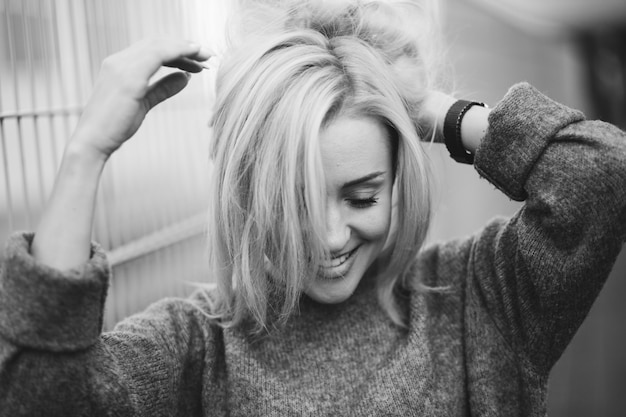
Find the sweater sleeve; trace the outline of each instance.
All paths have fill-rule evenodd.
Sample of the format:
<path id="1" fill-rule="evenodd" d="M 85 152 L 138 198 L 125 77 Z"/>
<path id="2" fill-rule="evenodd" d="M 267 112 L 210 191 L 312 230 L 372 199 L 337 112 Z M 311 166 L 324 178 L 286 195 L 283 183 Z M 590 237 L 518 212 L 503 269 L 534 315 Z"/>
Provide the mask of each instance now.
<path id="1" fill-rule="evenodd" d="M 610 272 L 626 236 L 626 134 L 613 126 L 599 121 L 586 121 L 581 113 L 554 102 L 527 84 L 520 84 L 513 87 L 490 114 L 487 134 L 477 152 L 475 166 L 478 172 L 513 199 L 526 201 L 521 210 L 509 222 L 493 222 L 475 240 L 471 254 L 469 282 L 478 298 L 510 345 L 534 365 L 536 371 L 545 376 L 564 350 L 587 314 Z"/>
<path id="2" fill-rule="evenodd" d="M 194 415 L 200 408 L 203 366 L 205 358 L 214 358 L 211 330 L 191 300 L 165 300 L 154 305 L 144 312 L 121 323 L 110 333 L 101 334 L 103 309 L 109 275 L 108 263 L 99 247 L 93 246 L 91 259 L 78 269 L 60 272 L 36 262 L 30 254 L 31 234 L 16 234 L 9 239 L 0 280 L 0 416 L 27 416 L 110 415 L 123 416 Z"/>

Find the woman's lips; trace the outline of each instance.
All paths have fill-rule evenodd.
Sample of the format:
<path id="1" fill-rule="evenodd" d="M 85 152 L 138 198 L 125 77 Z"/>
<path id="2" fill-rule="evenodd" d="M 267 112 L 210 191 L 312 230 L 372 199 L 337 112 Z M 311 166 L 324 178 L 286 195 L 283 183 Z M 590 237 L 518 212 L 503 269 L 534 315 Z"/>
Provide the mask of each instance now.
<path id="1" fill-rule="evenodd" d="M 360 246 L 358 246 L 351 251 L 338 256 L 333 258 L 329 260 L 322 264 L 321 269 L 321 276 L 328 279 L 339 278 L 345 276 L 349 270 L 355 257 L 355 255 Z"/>

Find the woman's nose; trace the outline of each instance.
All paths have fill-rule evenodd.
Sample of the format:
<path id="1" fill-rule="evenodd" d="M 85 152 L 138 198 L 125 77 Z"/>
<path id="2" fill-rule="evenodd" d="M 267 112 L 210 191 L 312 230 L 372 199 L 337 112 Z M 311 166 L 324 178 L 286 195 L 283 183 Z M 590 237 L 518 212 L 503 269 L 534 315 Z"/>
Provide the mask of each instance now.
<path id="1" fill-rule="evenodd" d="M 339 252 L 346 247 L 350 238 L 350 229 L 340 207 L 327 207 L 326 215 L 327 219 L 326 221 L 327 225 L 326 236 L 328 249 L 332 253 L 330 254 Z"/>

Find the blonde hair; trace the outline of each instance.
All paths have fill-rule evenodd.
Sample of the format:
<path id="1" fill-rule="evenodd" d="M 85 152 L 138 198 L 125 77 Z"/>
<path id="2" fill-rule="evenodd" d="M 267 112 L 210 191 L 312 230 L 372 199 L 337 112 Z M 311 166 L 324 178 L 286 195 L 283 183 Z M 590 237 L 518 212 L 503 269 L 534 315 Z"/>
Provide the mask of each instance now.
<path id="1" fill-rule="evenodd" d="M 339 115 L 373 117 L 388 127 L 394 156 L 398 227 L 387 245 L 386 256 L 379 260 L 378 294 L 381 305 L 396 324 L 403 326 L 407 320 L 396 301 L 396 291 L 410 285 L 408 272 L 425 237 L 431 213 L 427 161 L 421 148 L 417 116 L 424 93 L 435 86 L 433 61 L 425 51 L 427 37 L 415 28 L 423 11 L 412 2 L 342 2 L 331 7 L 323 2 L 291 1 L 257 2 L 252 6 L 247 2 L 247 9 L 255 11 L 243 15 L 240 26 L 253 29 L 231 38 L 238 43 L 224 59 L 219 68 L 213 124 L 214 140 L 212 148 L 214 171 L 211 180 L 211 200 L 208 232 L 210 263 L 218 288 L 211 314 L 225 326 L 249 324 L 253 333 L 284 323 L 297 307 L 306 280 L 313 279 L 321 260 L 327 256 L 325 244 L 324 177 L 318 144 L 319 132 Z"/>

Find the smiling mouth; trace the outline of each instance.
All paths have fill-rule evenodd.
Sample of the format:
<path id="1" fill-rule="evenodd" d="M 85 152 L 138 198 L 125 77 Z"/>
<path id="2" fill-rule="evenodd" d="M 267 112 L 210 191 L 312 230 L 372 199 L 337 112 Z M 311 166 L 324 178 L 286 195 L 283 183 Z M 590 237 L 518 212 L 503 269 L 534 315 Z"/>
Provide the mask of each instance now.
<path id="1" fill-rule="evenodd" d="M 341 255 L 328 260 L 321 265 L 322 269 L 326 269 L 327 270 L 341 267 L 343 265 L 356 253 L 360 246 L 358 246 L 351 251 Z"/>

